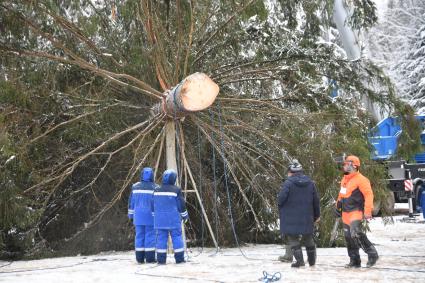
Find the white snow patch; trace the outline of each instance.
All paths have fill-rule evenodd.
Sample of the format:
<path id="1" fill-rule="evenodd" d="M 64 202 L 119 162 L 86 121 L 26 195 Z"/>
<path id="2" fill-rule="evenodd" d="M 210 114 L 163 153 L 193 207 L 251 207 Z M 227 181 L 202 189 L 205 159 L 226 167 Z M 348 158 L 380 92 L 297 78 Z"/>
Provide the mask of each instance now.
<path id="1" fill-rule="evenodd" d="M 291 268 L 289 263 L 282 263 L 277 261 L 277 257 L 284 254 L 283 245 L 252 245 L 242 246 L 246 259 L 237 248 L 222 249 L 218 252 L 211 248 L 198 249 L 194 248 L 189 252 L 188 263 L 176 265 L 172 255 L 168 256 L 167 265 L 148 264 L 140 265 L 135 264 L 134 251 L 101 253 L 97 255 L 55 258 L 27 261 L 16 261 L 12 262 L 0 261 L 0 282 L 16 283 L 20 282 L 25 283 L 57 282 L 59 277 L 61 283 L 74 282 L 186 282 L 257 282 L 265 270 L 269 275 L 279 271 L 282 277 L 278 282 L 380 282 L 425 282 L 425 224 L 400 222 L 402 216 L 397 216 L 394 224 L 384 225 L 380 218 L 373 219 L 370 223 L 371 232 L 368 233 L 370 239 L 376 246 L 380 257 L 376 266 L 370 269 L 364 268 L 356 270 L 345 269 L 344 264 L 348 262 L 347 252 L 345 248 L 319 248 L 316 267 L 307 266 L 299 269 Z M 368 257 L 361 251 L 362 265 L 364 267 Z"/>

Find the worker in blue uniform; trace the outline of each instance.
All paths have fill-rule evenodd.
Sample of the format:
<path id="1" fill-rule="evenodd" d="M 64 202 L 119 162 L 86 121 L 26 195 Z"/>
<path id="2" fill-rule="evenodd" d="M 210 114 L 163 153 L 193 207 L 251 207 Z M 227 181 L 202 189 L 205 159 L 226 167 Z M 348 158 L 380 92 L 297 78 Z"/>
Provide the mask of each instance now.
<path id="1" fill-rule="evenodd" d="M 154 183 L 154 177 L 152 168 L 146 167 L 141 171 L 140 182 L 133 184 L 129 200 L 128 213 L 128 217 L 133 220 L 133 223 L 135 227 L 135 247 L 136 259 L 138 263 L 144 263 L 146 258 L 147 263 L 156 262 L 155 259 L 156 232 L 153 227 L 154 223 L 151 211 L 151 206 L 154 190 L 158 185 Z"/>
<path id="2" fill-rule="evenodd" d="M 157 260 L 159 264 L 166 264 L 168 234 L 172 235 L 171 236 L 174 251 L 174 255 L 176 263 L 184 263 L 184 243 L 181 224 L 182 220 L 186 222 L 188 218 L 185 202 L 180 188 L 175 185 L 177 174 L 174 170 L 170 169 L 163 172 L 162 184 L 154 193 L 152 207 L 152 211 L 154 215 L 154 227 L 157 232 L 156 250 L 157 254 Z"/>

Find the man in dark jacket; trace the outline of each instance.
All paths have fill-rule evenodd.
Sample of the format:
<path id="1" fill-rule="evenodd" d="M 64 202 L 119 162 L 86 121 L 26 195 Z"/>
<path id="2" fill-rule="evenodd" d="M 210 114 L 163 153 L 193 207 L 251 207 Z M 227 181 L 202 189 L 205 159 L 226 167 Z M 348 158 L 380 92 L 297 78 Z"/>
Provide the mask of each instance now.
<path id="1" fill-rule="evenodd" d="M 320 210 L 319 199 L 315 184 L 308 176 L 304 175 L 302 166 L 297 160 L 293 160 L 288 169 L 288 178 L 282 185 L 278 197 L 278 204 L 280 216 L 280 228 L 282 236 L 286 236 L 293 252 L 294 257 L 296 261 L 291 266 L 296 267 L 305 266 L 300 241 L 306 246 L 309 265 L 314 266 L 316 259 L 316 249 L 313 237 L 314 223 L 319 221 L 320 215 Z"/>

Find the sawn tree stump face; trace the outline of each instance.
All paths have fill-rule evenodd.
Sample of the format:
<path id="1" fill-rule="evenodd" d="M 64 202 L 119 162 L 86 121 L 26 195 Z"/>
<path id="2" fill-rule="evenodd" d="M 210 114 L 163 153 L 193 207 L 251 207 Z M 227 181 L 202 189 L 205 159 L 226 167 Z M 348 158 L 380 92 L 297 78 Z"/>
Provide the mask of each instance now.
<path id="1" fill-rule="evenodd" d="M 190 113 L 203 110 L 209 107 L 215 100 L 219 92 L 219 86 L 204 73 L 194 73 L 186 78 L 180 83 L 169 91 L 167 93 L 165 100 L 163 100 L 161 110 L 170 117 L 182 117 Z M 153 111 L 158 111 L 158 109 Z"/>

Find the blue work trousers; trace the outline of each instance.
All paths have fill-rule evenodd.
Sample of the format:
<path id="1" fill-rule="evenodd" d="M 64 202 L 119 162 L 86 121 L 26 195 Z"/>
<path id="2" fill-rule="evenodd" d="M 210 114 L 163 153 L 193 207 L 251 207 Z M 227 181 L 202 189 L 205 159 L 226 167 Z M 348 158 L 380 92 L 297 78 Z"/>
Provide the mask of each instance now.
<path id="1" fill-rule="evenodd" d="M 174 251 L 174 255 L 176 263 L 180 263 L 184 262 L 184 245 L 182 231 L 180 228 L 170 230 L 164 229 L 157 229 L 157 240 L 156 244 L 157 258 L 159 264 L 166 264 L 167 246 L 168 236 L 170 233 L 171 237 Z"/>
<path id="2" fill-rule="evenodd" d="M 150 263 L 155 261 L 155 248 L 156 232 L 152 226 L 148 225 L 135 225 L 135 232 L 136 230 L 135 239 L 135 243 L 136 259 L 139 263 L 143 263 L 146 257 L 146 262 Z"/>

